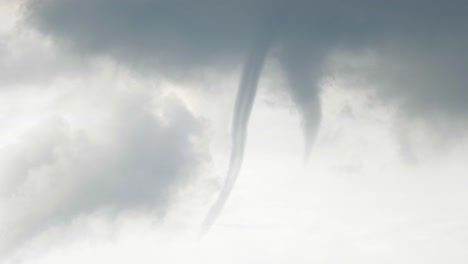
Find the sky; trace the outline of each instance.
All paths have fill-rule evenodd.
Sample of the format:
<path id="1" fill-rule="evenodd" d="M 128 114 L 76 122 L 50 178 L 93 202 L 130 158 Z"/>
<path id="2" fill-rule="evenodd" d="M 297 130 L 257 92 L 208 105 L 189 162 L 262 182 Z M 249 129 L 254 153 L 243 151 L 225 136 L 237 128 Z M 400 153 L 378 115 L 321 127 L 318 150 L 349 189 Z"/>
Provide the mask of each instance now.
<path id="1" fill-rule="evenodd" d="M 468 204 L 466 162 L 468 155 L 468 81 L 466 71 L 468 59 L 468 4 L 462 1 L 427 1 L 197 0 L 79 0 L 0 0 L 0 263 L 247 263 L 466 263 L 468 259 Z"/>

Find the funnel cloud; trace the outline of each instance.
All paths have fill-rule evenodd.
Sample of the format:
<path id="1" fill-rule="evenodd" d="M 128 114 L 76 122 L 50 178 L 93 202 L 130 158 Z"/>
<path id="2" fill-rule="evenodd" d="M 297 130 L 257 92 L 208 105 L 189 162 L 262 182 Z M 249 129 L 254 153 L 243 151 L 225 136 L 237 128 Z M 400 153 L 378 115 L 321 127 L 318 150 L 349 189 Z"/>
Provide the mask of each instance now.
<path id="1" fill-rule="evenodd" d="M 217 199 L 204 220 L 201 233 L 207 232 L 218 216 L 227 200 L 233 188 L 241 168 L 243 160 L 245 146 L 247 138 L 247 133 L 249 118 L 251 113 L 255 98 L 260 75 L 270 47 L 274 37 L 274 30 L 275 21 L 271 18 L 265 22 L 265 26 L 258 34 L 246 62 L 242 73 L 236 100 L 232 125 L 232 147 L 228 170 L 225 182 Z"/>

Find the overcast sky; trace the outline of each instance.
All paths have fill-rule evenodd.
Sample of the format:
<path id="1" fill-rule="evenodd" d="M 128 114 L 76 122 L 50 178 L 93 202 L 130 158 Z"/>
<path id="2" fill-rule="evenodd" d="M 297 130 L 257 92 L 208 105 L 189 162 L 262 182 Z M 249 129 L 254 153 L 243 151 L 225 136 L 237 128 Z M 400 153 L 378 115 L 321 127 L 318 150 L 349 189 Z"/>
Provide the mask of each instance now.
<path id="1" fill-rule="evenodd" d="M 213 0 L 0 0 L 0 263 L 416 263 L 466 263 L 468 259 L 468 177 L 466 161 L 468 154 L 468 15 L 465 1 L 411 1 Z"/>

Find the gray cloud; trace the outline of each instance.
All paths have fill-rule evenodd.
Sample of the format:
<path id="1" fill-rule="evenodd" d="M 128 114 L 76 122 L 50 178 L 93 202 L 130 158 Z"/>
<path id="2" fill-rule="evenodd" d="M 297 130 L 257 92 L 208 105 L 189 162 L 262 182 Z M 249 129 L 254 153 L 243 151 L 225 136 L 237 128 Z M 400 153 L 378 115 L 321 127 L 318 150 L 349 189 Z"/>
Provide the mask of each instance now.
<path id="1" fill-rule="evenodd" d="M 414 117 L 427 119 L 432 122 L 437 122 L 443 119 L 463 120 L 468 109 L 465 102 L 468 97 L 468 79 L 463 72 L 467 65 L 463 55 L 465 50 L 460 45 L 468 44 L 465 39 L 456 39 L 461 42 L 455 46 L 439 44 L 435 45 L 433 43 L 440 40 L 432 38 L 421 42 L 421 46 L 404 46 L 400 43 L 394 45 L 390 44 L 380 48 L 372 54 L 370 60 L 360 65 L 351 65 L 356 58 L 348 57 L 340 62 L 341 66 L 334 66 L 338 73 L 350 76 L 356 80 L 361 79 L 367 82 L 364 86 L 373 89 L 376 95 L 385 102 L 395 104 L 402 108 L 402 114 L 410 115 Z M 433 44 L 424 45 L 426 41 Z"/>
<path id="2" fill-rule="evenodd" d="M 22 142 L 3 147 L 0 165 L 0 204 L 2 216 L 0 220 L 0 253 L 4 253 L 55 224 L 68 221 L 81 215 L 104 209 L 117 213 L 123 210 L 148 209 L 161 216 L 166 212 L 171 196 L 192 177 L 196 175 L 201 161 L 192 141 L 200 135 L 201 128 L 197 119 L 178 102 L 169 103 L 162 118 L 154 114 L 154 107 L 148 95 L 127 92 L 110 101 L 103 100 L 101 105 L 111 109 L 111 116 L 100 121 L 104 128 L 99 131 L 104 137 L 98 137 L 83 130 L 77 130 L 63 118 L 59 117 L 44 122 L 27 133 Z"/>
<path id="3" fill-rule="evenodd" d="M 463 71 L 466 67 L 466 48 L 468 39 L 465 27 L 467 19 L 463 11 L 467 6 L 461 1 L 428 3 L 419 0 L 390 2 L 386 1 L 312 1 L 302 0 L 286 1 L 246 0 L 226 1 L 207 0 L 189 1 L 130 1 L 86 0 L 82 1 L 66 0 L 30 0 L 27 5 L 26 20 L 46 35 L 52 36 L 55 40 L 84 54 L 105 55 L 114 57 L 132 67 L 181 76 L 186 72 L 209 66 L 218 69 L 238 63 L 247 53 L 256 33 L 269 15 L 281 8 L 282 14 L 275 19 L 277 55 L 290 82 L 292 97 L 303 114 L 307 133 L 312 134 L 319 119 L 318 108 L 318 80 L 323 74 L 324 60 L 336 49 L 358 52 L 363 49 L 371 49 L 383 55 L 383 60 L 366 71 L 371 73 L 383 98 L 401 102 L 408 113 L 429 116 L 440 112 L 461 117 L 467 109 L 464 102 L 468 99 L 467 80 Z"/>
<path id="4" fill-rule="evenodd" d="M 262 19 L 261 14 L 266 2 L 250 1 L 206 1 L 202 3 L 195 1 L 109 1 L 104 0 L 94 1 L 29 1 L 25 18 L 42 32 L 55 38 L 60 42 L 85 54 L 102 54 L 114 56 L 141 70 L 146 66 L 152 66 L 151 71 L 175 71 L 179 73 L 187 68 L 198 67 L 226 60 L 240 60 L 232 56 L 243 52 L 247 47 L 256 30 L 254 25 L 261 23 Z M 242 20 L 238 18 L 242 13 Z"/>

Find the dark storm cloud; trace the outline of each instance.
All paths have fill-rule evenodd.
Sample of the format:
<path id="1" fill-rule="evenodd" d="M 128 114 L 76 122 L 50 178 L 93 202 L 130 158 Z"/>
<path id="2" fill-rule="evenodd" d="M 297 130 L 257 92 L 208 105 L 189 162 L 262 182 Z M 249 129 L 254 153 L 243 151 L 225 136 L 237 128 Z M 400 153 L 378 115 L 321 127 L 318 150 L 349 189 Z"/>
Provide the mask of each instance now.
<path id="1" fill-rule="evenodd" d="M 235 117 L 242 117 L 233 130 L 233 142 L 241 142 L 233 148 L 234 162 L 242 162 L 243 144 L 252 101 L 255 95 L 257 81 L 268 50 L 275 49 L 275 57 L 280 63 L 289 82 L 288 90 L 301 113 L 306 137 L 306 153 L 310 149 L 320 121 L 320 96 L 319 81 L 325 72 L 325 63 L 330 54 L 339 50 L 358 53 L 369 49 L 377 52 L 382 60 L 365 71 L 364 75 L 375 80 L 374 88 L 384 101 L 396 103 L 401 107 L 406 116 L 419 117 L 431 122 L 435 116 L 451 120 L 466 120 L 468 92 L 466 73 L 468 37 L 466 9 L 468 5 L 462 1 L 444 1 L 430 2 L 417 0 L 403 1 L 361 1 L 253 0 L 177 0 L 140 0 L 136 1 L 116 0 L 29 0 L 26 5 L 26 21 L 61 44 L 83 54 L 109 56 L 135 69 L 180 77 L 198 68 L 211 67 L 217 70 L 237 64 L 246 57 L 238 97 L 246 101 L 235 110 Z M 276 28 L 259 40 L 255 40 L 262 28 Z M 256 45 L 266 39 L 272 40 L 254 53 Z M 337 67 L 347 64 L 343 61 Z"/>
<path id="2" fill-rule="evenodd" d="M 379 73 L 372 76 L 380 86 L 382 98 L 398 98 L 408 112 L 429 116 L 435 112 L 462 113 L 467 110 L 465 102 L 468 98 L 467 79 L 463 72 L 467 65 L 467 34 L 466 1 L 439 1 L 429 3 L 425 1 L 318 1 L 296 0 L 290 1 L 246 0 L 224 1 L 217 0 L 179 1 L 147 0 L 130 1 L 120 0 L 29 0 L 26 6 L 26 20 L 45 34 L 51 36 L 59 42 L 84 54 L 107 55 L 126 62 L 132 67 L 140 67 L 146 71 L 165 72 L 177 75 L 203 67 L 237 64 L 248 54 L 255 35 L 267 18 L 280 9 L 280 14 L 272 22 L 278 29 L 275 34 L 275 44 L 279 51 L 277 57 L 289 79 L 292 97 L 305 116 L 304 123 L 307 133 L 313 133 L 313 128 L 319 119 L 318 108 L 318 80 L 322 75 L 323 62 L 330 52 L 337 49 L 351 50 L 374 49 L 386 55 L 385 59 L 373 69 Z"/>
<path id="3" fill-rule="evenodd" d="M 153 106 L 148 96 L 139 95 L 134 93 L 122 93 L 115 102 L 103 101 L 101 105 L 113 109 L 110 119 L 100 121 L 108 128 L 100 130 L 104 138 L 91 137 L 84 131 L 76 131 L 62 118 L 53 119 L 28 132 L 22 142 L 1 148 L 0 175 L 0 206 L 3 210 L 0 228 L 0 253 L 4 253 L 55 224 L 69 221 L 81 215 L 85 215 L 103 209 L 118 213 L 124 210 L 147 209 L 162 216 L 167 209 L 171 197 L 190 177 L 195 175 L 200 163 L 192 140 L 198 136 L 201 128 L 190 112 L 178 103 L 170 104 L 164 113 L 164 121 L 153 113 Z"/>
<path id="4" fill-rule="evenodd" d="M 232 54 L 238 55 L 247 48 L 248 41 L 253 35 L 256 30 L 252 25 L 261 24 L 263 10 L 266 6 L 265 2 L 251 1 L 205 1 L 201 3 L 197 1 L 127 1 L 123 0 L 111 1 L 104 0 L 92 1 L 51 1 L 29 1 L 26 12 L 27 20 L 43 32 L 57 39 L 64 44 L 86 54 L 104 54 L 114 56 L 135 66 L 152 66 L 161 71 L 181 71 L 181 64 L 186 68 L 196 66 L 209 65 L 215 61 L 233 59 Z M 234 56 L 235 61 L 240 59 Z"/>

